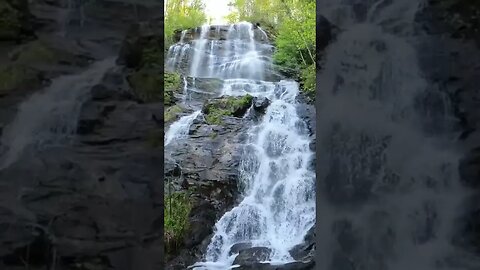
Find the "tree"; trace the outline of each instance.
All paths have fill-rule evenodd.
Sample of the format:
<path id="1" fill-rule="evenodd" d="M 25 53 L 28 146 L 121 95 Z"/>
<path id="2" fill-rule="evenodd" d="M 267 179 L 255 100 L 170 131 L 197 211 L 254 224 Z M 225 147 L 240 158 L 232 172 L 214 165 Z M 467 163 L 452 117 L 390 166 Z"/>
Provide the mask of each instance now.
<path id="1" fill-rule="evenodd" d="M 207 17 L 204 11 L 204 3 L 200 0 L 166 0 L 165 7 L 165 37 L 166 45 L 171 44 L 173 36 L 176 30 L 196 27 L 201 25 L 207 21 Z"/>

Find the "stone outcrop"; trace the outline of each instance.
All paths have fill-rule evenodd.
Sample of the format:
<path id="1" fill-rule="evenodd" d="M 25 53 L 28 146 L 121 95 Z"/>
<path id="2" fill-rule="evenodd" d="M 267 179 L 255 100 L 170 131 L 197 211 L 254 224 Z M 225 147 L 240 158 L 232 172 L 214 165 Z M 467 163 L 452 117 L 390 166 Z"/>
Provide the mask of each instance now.
<path id="1" fill-rule="evenodd" d="M 180 30 L 176 31 L 174 35 L 174 41 L 177 42 L 181 41 L 183 36 L 183 42 L 187 43 L 200 38 L 202 27 L 191 28 L 193 29 Z M 230 25 L 211 25 L 205 37 L 205 38 L 213 40 L 227 40 L 228 34 L 229 28 L 230 30 Z M 264 43 L 268 43 L 268 37 L 266 33 L 259 28 L 255 27 L 254 30 L 254 38 L 257 42 Z"/>

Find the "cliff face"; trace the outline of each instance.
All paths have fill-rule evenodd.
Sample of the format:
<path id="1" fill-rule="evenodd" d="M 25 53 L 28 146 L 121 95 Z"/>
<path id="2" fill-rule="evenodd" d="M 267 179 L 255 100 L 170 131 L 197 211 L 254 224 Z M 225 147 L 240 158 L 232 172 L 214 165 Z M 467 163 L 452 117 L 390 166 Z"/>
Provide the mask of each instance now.
<path id="1" fill-rule="evenodd" d="M 470 194 L 462 205 L 462 211 L 456 224 L 458 228 L 452 240 L 456 246 L 462 247 L 480 257 L 480 236 L 478 232 L 480 225 L 478 201 L 480 197 L 479 188 L 480 167 L 478 150 L 480 145 L 479 121 L 480 109 L 478 100 L 480 77 L 480 51 L 479 26 L 480 4 L 474 1 L 430 1 L 430 5 L 418 17 L 418 21 L 429 35 L 431 42 L 426 44 L 421 50 L 423 68 L 427 73 L 432 84 L 440 85 L 452 99 L 452 106 L 458 120 L 458 127 L 459 133 L 457 139 L 462 156 L 459 163 L 458 170 L 462 184 Z"/>
<path id="2" fill-rule="evenodd" d="M 156 28 L 134 27 L 129 38 L 139 42 L 156 38 L 162 40 L 161 24 L 154 21 L 162 18 L 161 3 L 154 6 L 114 1 L 32 1 L 25 16 L 34 32 L 20 31 L 5 36 L 0 30 L 2 51 L 0 77 L 0 125 L 2 129 L 2 168 L 0 172 L 0 225 L 3 229 L 0 234 L 0 268 L 8 270 L 28 266 L 32 269 L 144 269 L 162 269 L 163 246 L 160 241 L 163 236 L 160 231 L 163 221 L 163 210 L 160 195 L 163 191 L 160 187 L 162 152 L 155 144 L 156 136 L 161 136 L 163 128 L 161 110 L 163 100 L 144 100 L 144 95 L 134 90 L 127 78 L 141 68 L 140 63 L 127 67 L 114 63 L 129 29 L 140 18 L 144 20 L 151 19 Z M 127 47 L 120 55 L 119 63 L 125 62 L 125 55 L 132 54 Z M 16 10 L 14 14 L 23 14 L 21 7 L 7 6 Z M 163 69 L 161 64 L 157 73 L 162 75 Z M 26 32 L 28 38 L 17 38 Z"/>

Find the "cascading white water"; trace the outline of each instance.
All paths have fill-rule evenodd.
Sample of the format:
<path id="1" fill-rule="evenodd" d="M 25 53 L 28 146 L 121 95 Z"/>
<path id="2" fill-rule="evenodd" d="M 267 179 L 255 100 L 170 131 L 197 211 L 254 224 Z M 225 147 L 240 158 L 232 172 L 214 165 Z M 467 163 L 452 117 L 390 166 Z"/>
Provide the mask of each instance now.
<path id="1" fill-rule="evenodd" d="M 265 79 L 264 73 L 267 68 L 271 70 L 272 66 L 270 56 L 273 47 L 269 43 L 266 34 L 259 26 L 257 35 L 250 23 L 244 22 L 230 25 L 224 38 L 219 38 L 222 34 L 221 28 L 225 26 L 217 26 L 203 25 L 200 29 L 200 33 L 199 38 L 190 42 L 185 42 L 185 38 L 181 38 L 180 42 L 175 44 L 170 47 L 167 56 L 166 68 L 171 71 L 180 70 L 183 62 L 190 62 L 188 70 L 182 72 L 186 75 L 194 77 L 217 78 L 227 79 L 232 78 L 245 78 L 257 80 Z M 217 38 L 210 38 L 211 31 L 216 34 Z M 182 31 L 182 36 L 185 37 L 186 33 Z"/>
<path id="2" fill-rule="evenodd" d="M 202 93 L 193 86 L 189 88 L 187 83 L 186 76 L 192 77 L 195 83 L 195 78 L 218 78 L 222 79 L 235 78 L 243 78 L 253 80 L 259 80 L 264 79 L 264 68 L 271 66 L 269 52 L 271 52 L 271 45 L 266 43 L 256 44 L 255 37 L 252 24 L 245 22 L 240 23 L 230 25 L 226 34 L 227 40 L 225 41 L 220 39 L 221 31 L 221 26 L 217 26 L 203 25 L 200 29 L 199 38 L 186 43 L 187 30 L 183 30 L 181 33 L 180 41 L 169 48 L 165 66 L 168 71 L 178 71 L 183 73 L 184 90 L 182 104 L 186 106 L 189 101 L 189 92 Z M 194 119 L 192 121 L 179 124 L 175 122 L 169 128 L 167 132 L 169 139 L 165 138 L 165 142 L 170 142 L 175 137 L 181 138 L 186 131 L 187 133 L 190 125 L 183 125 L 186 123 L 192 123 Z M 211 30 L 217 34 L 217 39 L 211 39 L 209 35 Z M 262 32 L 262 40 L 266 42 L 266 34 Z M 194 111 L 201 109 L 193 106 Z M 189 63 L 186 68 L 183 63 Z M 189 107 L 193 107 L 189 103 Z M 192 113 L 191 115 L 199 115 Z M 175 131 L 179 133 L 173 133 Z"/>
<path id="3" fill-rule="evenodd" d="M 321 13 L 343 31 L 325 52 L 325 64 L 319 78 L 320 103 L 317 124 L 322 131 L 319 143 L 323 159 L 316 161 L 323 175 L 316 175 L 324 193 L 318 195 L 322 206 L 317 212 L 323 218 L 317 224 L 319 238 L 323 240 L 317 244 L 317 252 L 323 257 L 318 263 L 320 269 L 394 270 L 475 269 L 469 266 L 451 265 L 451 257 L 466 256 L 451 245 L 452 224 L 459 210 L 459 204 L 465 194 L 458 182 L 457 168 L 458 154 L 451 141 L 449 129 L 428 130 L 428 120 L 423 113 L 427 102 L 424 97 L 441 96 L 440 91 L 429 88 L 419 68 L 416 51 L 409 37 L 414 31 L 413 27 L 415 14 L 422 3 L 417 0 L 371 1 L 345 1 L 326 0 L 319 2 Z M 450 116 L 446 111 L 437 113 L 439 121 L 448 123 Z"/>
<path id="4" fill-rule="evenodd" d="M 114 66 L 114 59 L 110 58 L 94 64 L 83 73 L 64 76 L 55 79 L 49 87 L 38 93 L 33 94 L 31 97 L 20 105 L 18 113 L 12 123 L 7 126 L 1 139 L 2 146 L 7 148 L 5 153 L 1 157 L 0 169 L 6 168 L 19 158 L 27 147 L 33 147 L 37 149 L 46 146 L 50 146 L 58 143 L 62 143 L 76 133 L 77 121 L 80 111 L 82 105 L 88 96 L 89 90 L 102 79 L 104 75 L 110 68 Z"/>
<path id="5" fill-rule="evenodd" d="M 191 62 L 186 76 L 223 79 L 221 95 L 236 96 L 250 95 L 269 98 L 271 102 L 261 122 L 249 130 L 249 139 L 245 146 L 239 171 L 242 196 L 240 204 L 224 215 L 215 225 L 215 233 L 205 255 L 204 261 L 190 267 L 197 269 L 230 269 L 237 254 L 230 254 L 231 247 L 236 244 L 247 243 L 255 247 L 264 247 L 271 251 L 268 262 L 283 264 L 293 260 L 288 252 L 296 245 L 302 243 L 307 232 L 315 224 L 315 176 L 311 166 L 313 157 L 310 147 L 309 133 L 304 130 L 296 110 L 297 104 L 298 84 L 293 81 L 270 82 L 264 80 L 271 71 L 271 45 L 266 43 L 266 34 L 259 27 L 256 35 L 254 25 L 243 22 L 228 26 L 203 26 L 200 39 L 193 42 L 193 50 L 189 56 Z M 167 62 L 170 67 L 179 67 L 178 62 L 187 60 L 176 57 L 173 52 Z M 227 30 L 226 40 L 219 39 L 222 27 Z M 180 120 L 184 128 L 188 116 Z M 179 43 L 172 46 L 185 46 L 187 45 Z M 211 38 L 211 34 L 216 34 L 218 38 Z M 173 129 L 177 122 L 170 127 L 169 132 Z M 177 68 L 181 71 L 186 69 Z"/>
<path id="6" fill-rule="evenodd" d="M 260 92 L 249 92 L 262 96 L 266 95 L 272 102 L 268 108 L 262 122 L 250 130 L 249 139 L 244 151 L 240 169 L 243 199 L 240 204 L 225 214 L 215 225 L 215 234 L 207 250 L 205 262 L 198 263 L 192 268 L 199 269 L 229 269 L 237 254 L 231 254 L 231 248 L 236 244 L 246 243 L 256 247 L 265 247 L 271 250 L 269 262 L 275 264 L 283 264 L 293 260 L 288 252 L 296 245 L 302 243 L 307 231 L 315 224 L 315 175 L 310 166 L 312 161 L 312 153 L 309 147 L 310 141 L 304 130 L 298 124 L 303 121 L 297 116 L 295 99 L 298 93 L 298 85 L 292 81 L 281 81 L 274 87 L 274 91 Z"/>
<path id="7" fill-rule="evenodd" d="M 194 41 L 192 61 L 190 68 L 190 75 L 193 77 L 199 77 L 200 66 L 202 61 L 204 57 L 209 57 L 209 53 L 205 56 L 206 52 L 205 47 L 207 46 L 208 40 L 206 36 L 211 26 L 207 25 L 203 25 L 201 28 L 200 39 Z"/>
<path id="8" fill-rule="evenodd" d="M 190 127 L 193 121 L 200 115 L 201 111 L 200 110 L 193 112 L 194 113 L 182 117 L 178 120 L 171 124 L 168 130 L 165 135 L 165 141 L 164 146 L 168 145 L 175 139 L 181 139 L 185 137 L 188 133 Z"/>

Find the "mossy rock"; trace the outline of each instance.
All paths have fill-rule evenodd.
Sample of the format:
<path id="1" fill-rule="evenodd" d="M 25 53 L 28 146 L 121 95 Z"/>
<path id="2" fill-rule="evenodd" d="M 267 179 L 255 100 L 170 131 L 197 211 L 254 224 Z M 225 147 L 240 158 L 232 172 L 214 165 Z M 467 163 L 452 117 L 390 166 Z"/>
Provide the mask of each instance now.
<path id="1" fill-rule="evenodd" d="M 165 109 L 164 114 L 164 123 L 168 123 L 174 121 L 177 117 L 179 114 L 183 112 L 183 108 L 177 105 L 175 105 Z"/>
<path id="2" fill-rule="evenodd" d="M 76 55 L 72 52 L 67 51 L 61 48 L 58 48 L 51 44 L 43 40 L 37 40 L 28 43 L 20 47 L 13 52 L 10 57 L 12 61 L 26 65 L 47 65 L 47 66 L 59 64 L 63 65 L 68 64 L 77 66 L 86 66 L 89 64 L 88 57 L 84 57 Z"/>
<path id="3" fill-rule="evenodd" d="M 154 70 L 144 68 L 134 72 L 127 77 L 128 82 L 133 89 L 135 95 L 143 101 L 146 102 L 159 102 L 163 101 L 163 73 L 158 73 Z"/>
<path id="4" fill-rule="evenodd" d="M 38 87 L 41 83 L 42 80 L 40 72 L 22 65 L 16 64 L 11 65 L 0 68 L 0 95 L 4 95 L 9 93 L 15 90 L 22 90 L 25 88 Z"/>
<path id="5" fill-rule="evenodd" d="M 172 105 L 175 103 L 174 96 L 174 92 L 175 92 L 179 91 L 182 87 L 180 75 L 176 73 L 171 73 L 165 72 L 164 75 L 164 90 L 165 88 L 164 95 L 164 104 L 168 106 L 168 105 Z"/>
<path id="6" fill-rule="evenodd" d="M 203 107 L 202 112 L 204 113 L 205 117 L 207 123 L 213 125 L 218 125 L 222 124 L 222 120 L 223 116 L 242 117 L 246 112 L 251 105 L 253 101 L 253 97 L 250 95 L 246 95 L 242 97 L 225 97 L 217 99 L 213 99 L 206 102 Z"/>
<path id="7" fill-rule="evenodd" d="M 164 233 L 165 247 L 168 254 L 172 254 L 174 252 L 182 245 L 185 235 L 189 228 L 189 217 L 192 206 L 190 201 L 190 197 L 188 192 L 177 192 L 165 196 L 164 201 Z"/>
<path id="8" fill-rule="evenodd" d="M 24 46 L 19 50 L 12 55 L 12 60 L 24 64 L 33 64 L 38 63 L 53 64 L 57 62 L 59 58 L 59 53 L 42 42 L 40 41 L 34 41 Z"/>

